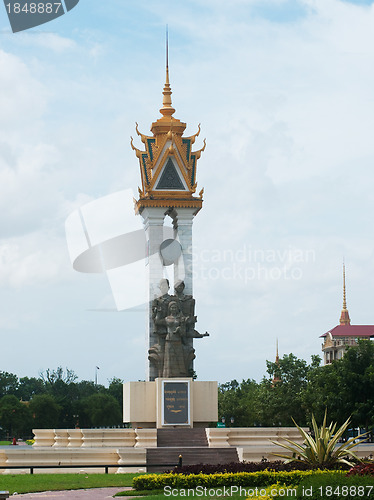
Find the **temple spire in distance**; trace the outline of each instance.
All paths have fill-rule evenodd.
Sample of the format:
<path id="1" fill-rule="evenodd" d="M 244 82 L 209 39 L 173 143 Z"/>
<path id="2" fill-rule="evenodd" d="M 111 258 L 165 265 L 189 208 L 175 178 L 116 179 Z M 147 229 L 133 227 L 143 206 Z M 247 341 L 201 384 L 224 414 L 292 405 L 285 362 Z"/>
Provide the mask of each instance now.
<path id="1" fill-rule="evenodd" d="M 343 261 L 343 307 L 341 312 L 340 321 L 340 325 L 350 325 L 350 319 L 346 301 L 346 292 L 345 271 L 345 265 Z"/>
<path id="2" fill-rule="evenodd" d="M 278 346 L 278 337 L 276 340 L 276 357 L 275 361 L 276 367 L 274 374 L 274 376 L 272 382 L 272 383 L 273 388 L 275 384 L 279 382 L 281 382 L 280 371 L 279 357 Z"/>

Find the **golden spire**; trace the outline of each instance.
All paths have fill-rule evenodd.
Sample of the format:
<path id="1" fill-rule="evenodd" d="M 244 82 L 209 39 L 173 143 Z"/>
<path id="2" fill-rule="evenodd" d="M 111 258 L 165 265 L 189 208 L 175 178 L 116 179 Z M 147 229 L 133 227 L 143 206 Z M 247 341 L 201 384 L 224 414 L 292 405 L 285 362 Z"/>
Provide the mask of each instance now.
<path id="1" fill-rule="evenodd" d="M 166 80 L 165 85 L 163 91 L 163 106 L 160 111 L 163 116 L 172 116 L 175 110 L 172 106 L 171 94 L 172 94 L 171 88 L 169 80 L 168 47 L 168 28 L 166 25 Z"/>
<path id="2" fill-rule="evenodd" d="M 276 361 L 275 361 L 279 366 L 279 360 L 278 345 L 278 337 L 276 340 Z"/>
<path id="3" fill-rule="evenodd" d="M 205 140 L 202 148 L 195 151 L 192 147 L 200 132 L 200 124 L 196 134 L 188 137 L 183 136 L 187 124 L 172 116 L 175 111 L 172 105 L 169 72 L 168 30 L 166 26 L 166 79 L 163 91 L 163 102 L 160 111 L 162 116 L 152 123 L 150 136 L 141 133 L 136 124 L 136 130 L 146 150 L 138 150 L 131 140 L 131 145 L 138 159 L 139 159 L 142 185 L 139 192 L 139 199 L 136 203 L 136 210 L 139 214 L 145 207 L 164 207 L 169 210 L 177 207 L 194 208 L 196 213 L 202 208 L 203 198 L 202 200 L 203 190 L 199 192 L 199 197 L 194 197 L 197 187 L 197 163 L 205 147 Z M 166 180 L 165 172 L 169 172 Z"/>
<path id="4" fill-rule="evenodd" d="M 343 260 L 343 307 L 341 312 L 340 321 L 340 325 L 350 325 L 350 319 L 346 301 L 346 292 L 345 271 L 345 264 Z"/>
<path id="5" fill-rule="evenodd" d="M 276 340 L 276 357 L 275 361 L 276 367 L 273 378 L 272 383 L 273 388 L 275 384 L 279 382 L 281 382 L 280 373 L 279 355 L 278 348 L 278 337 Z"/>
<path id="6" fill-rule="evenodd" d="M 346 298 L 346 291 L 345 274 L 345 265 L 343 261 L 343 309 L 347 309 Z"/>

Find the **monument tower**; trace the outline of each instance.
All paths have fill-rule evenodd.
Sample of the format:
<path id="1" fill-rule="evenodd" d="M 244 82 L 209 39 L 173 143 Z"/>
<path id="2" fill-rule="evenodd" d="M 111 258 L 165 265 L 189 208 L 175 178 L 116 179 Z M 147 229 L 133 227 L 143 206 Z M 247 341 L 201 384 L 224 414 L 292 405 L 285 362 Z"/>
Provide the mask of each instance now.
<path id="1" fill-rule="evenodd" d="M 135 200 L 135 212 L 142 217 L 146 236 L 147 254 L 146 268 L 148 280 L 147 344 L 148 372 L 146 382 L 128 382 L 124 384 L 124 422 L 131 423 L 133 427 L 203 427 L 218 418 L 218 396 L 217 381 L 194 381 L 193 362 L 195 358 L 194 339 L 208 336 L 208 332 L 201 334 L 196 329 L 195 301 L 193 297 L 192 234 L 193 219 L 203 206 L 203 188 L 196 197 L 197 183 L 197 162 L 205 148 L 205 140 L 202 148 L 194 151 L 193 146 L 200 131 L 191 136 L 183 136 L 187 125 L 174 117 L 175 110 L 172 106 L 168 59 L 168 43 L 166 43 L 166 79 L 163 91 L 163 100 L 160 112 L 162 116 L 151 125 L 151 135 L 141 134 L 136 123 L 136 131 L 144 146 L 143 150 L 136 148 L 131 137 L 131 145 L 139 160 L 141 176 L 138 200 Z M 165 224 L 167 217 L 171 218 L 172 228 Z M 173 275 L 167 272 L 171 268 Z"/>
<path id="2" fill-rule="evenodd" d="M 162 116 L 151 125 L 152 136 L 143 135 L 136 124 L 136 131 L 145 147 L 143 151 L 136 148 L 131 137 L 131 145 L 139 160 L 141 176 L 141 186 L 135 206 L 136 213 L 140 214 L 143 220 L 147 244 L 148 305 L 147 337 L 148 347 L 148 380 L 152 381 L 161 376 L 173 377 L 192 376 L 194 355 L 193 339 L 203 337 L 194 328 L 197 319 L 194 312 L 192 258 L 192 231 L 193 219 L 203 206 L 202 191 L 194 197 L 197 187 L 197 162 L 205 148 L 205 139 L 203 149 L 193 151 L 193 145 L 200 132 L 200 125 L 197 133 L 188 137 L 183 136 L 187 124 L 174 117 L 175 110 L 172 106 L 168 59 L 168 43 L 166 43 L 166 80 L 163 91 L 163 102 L 160 111 Z M 178 317 L 174 322 L 180 322 L 182 346 L 173 346 L 173 357 L 168 354 L 168 345 L 170 334 L 171 321 L 164 321 L 170 314 L 169 305 L 175 301 L 175 310 Z M 165 270 L 174 264 L 174 292 L 170 289 Z M 168 215 L 172 220 L 173 232 L 168 238 L 165 221 Z"/>

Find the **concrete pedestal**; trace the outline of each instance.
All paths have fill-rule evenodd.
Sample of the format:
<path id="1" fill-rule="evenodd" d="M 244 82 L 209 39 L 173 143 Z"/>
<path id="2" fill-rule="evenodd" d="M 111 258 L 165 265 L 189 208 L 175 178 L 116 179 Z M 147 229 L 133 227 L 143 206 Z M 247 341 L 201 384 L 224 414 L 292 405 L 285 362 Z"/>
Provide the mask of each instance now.
<path id="1" fill-rule="evenodd" d="M 218 393 L 217 382 L 195 381 L 190 378 L 166 379 L 158 377 L 155 381 L 137 382 L 129 382 L 124 384 L 124 406 L 123 410 L 124 422 L 131 423 L 133 428 L 141 427 L 146 428 L 191 427 L 197 426 L 202 427 L 208 426 L 210 422 L 216 422 L 218 418 Z"/>

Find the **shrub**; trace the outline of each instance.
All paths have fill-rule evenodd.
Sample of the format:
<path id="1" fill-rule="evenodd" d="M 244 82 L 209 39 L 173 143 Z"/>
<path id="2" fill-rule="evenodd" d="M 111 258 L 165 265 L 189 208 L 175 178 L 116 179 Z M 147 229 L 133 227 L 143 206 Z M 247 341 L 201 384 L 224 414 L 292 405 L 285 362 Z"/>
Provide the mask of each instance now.
<path id="1" fill-rule="evenodd" d="M 297 462 L 286 463 L 282 461 L 264 461 L 262 462 L 234 462 L 223 464 L 200 464 L 188 465 L 180 467 L 176 467 L 168 472 L 178 474 L 197 474 L 201 473 L 205 474 L 226 473 L 249 472 L 255 472 L 267 470 L 278 471 L 307 470 L 312 470 L 317 468 L 305 462 L 295 463 Z M 337 464 L 330 467 L 325 467 L 331 470 L 349 470 L 349 466 L 345 464 Z"/>
<path id="2" fill-rule="evenodd" d="M 166 486 L 179 489 L 193 489 L 199 486 L 210 488 L 222 487 L 223 486 L 262 487 L 277 483 L 283 484 L 287 486 L 297 485 L 306 477 L 312 474 L 318 476 L 326 474 L 334 474 L 338 477 L 342 477 L 343 472 L 339 471 L 334 472 L 317 470 L 313 471 L 283 471 L 277 472 L 269 470 L 254 472 L 224 473 L 210 474 L 192 474 L 188 475 L 180 474 L 150 474 L 134 477 L 133 482 L 133 486 L 135 490 L 157 490 L 162 489 Z"/>
<path id="3" fill-rule="evenodd" d="M 358 438 L 367 435 L 367 433 L 351 438 L 345 443 L 338 445 L 339 441 L 348 427 L 350 422 L 350 417 L 336 430 L 337 423 L 331 423 L 327 427 L 327 410 L 322 424 L 319 428 L 313 414 L 312 417 L 313 437 L 306 432 L 293 420 L 300 434 L 304 440 L 302 445 L 285 438 L 281 438 L 283 442 L 272 441 L 272 443 L 288 450 L 292 454 L 276 453 L 273 455 L 286 459 L 286 463 L 293 462 L 305 462 L 315 466 L 326 468 L 342 463 L 353 466 L 352 458 L 357 461 L 359 457 L 351 450 L 359 444 Z"/>
<path id="4" fill-rule="evenodd" d="M 348 477 L 356 475 L 361 476 L 374 476 L 374 463 L 360 463 L 362 464 L 357 464 L 357 465 L 350 469 L 346 476 Z"/>

